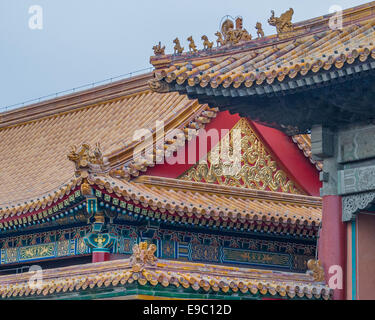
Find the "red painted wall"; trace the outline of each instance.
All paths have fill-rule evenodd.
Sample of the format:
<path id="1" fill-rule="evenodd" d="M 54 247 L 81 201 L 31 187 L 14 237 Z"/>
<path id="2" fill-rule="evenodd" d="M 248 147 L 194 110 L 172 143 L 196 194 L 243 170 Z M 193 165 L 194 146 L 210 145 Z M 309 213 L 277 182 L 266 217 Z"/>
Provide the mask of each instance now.
<path id="1" fill-rule="evenodd" d="M 289 173 L 293 180 L 299 184 L 309 195 L 316 196 L 320 196 L 320 189 L 322 185 L 319 179 L 319 172 L 316 168 L 292 140 L 292 138 L 286 135 L 279 130 L 267 127 L 254 122 L 250 121 L 255 129 L 264 142 L 268 147 L 269 151 L 273 153 L 275 157 L 279 159 L 279 163 L 285 171 Z"/>
<path id="2" fill-rule="evenodd" d="M 166 160 L 164 164 L 159 164 L 152 168 L 150 168 L 143 174 L 147 175 L 156 176 L 160 176 L 170 178 L 177 178 L 195 164 L 188 164 L 187 161 L 188 153 L 192 154 L 193 150 L 195 150 L 197 156 L 194 162 L 195 163 L 202 159 L 206 154 L 199 149 L 199 141 L 203 134 L 199 134 L 196 138 L 192 139 L 190 142 L 185 144 L 185 159 L 184 164 L 168 164 Z M 214 139 L 211 142 L 211 139 L 208 139 L 208 144 L 207 149 L 208 153 L 220 140 L 221 138 L 221 129 L 225 129 L 230 130 L 241 118 L 237 115 L 232 115 L 226 111 L 224 112 L 219 112 L 216 118 L 206 125 L 205 130 L 216 129 L 219 131 L 219 140 Z M 196 143 L 192 142 L 196 141 Z"/>

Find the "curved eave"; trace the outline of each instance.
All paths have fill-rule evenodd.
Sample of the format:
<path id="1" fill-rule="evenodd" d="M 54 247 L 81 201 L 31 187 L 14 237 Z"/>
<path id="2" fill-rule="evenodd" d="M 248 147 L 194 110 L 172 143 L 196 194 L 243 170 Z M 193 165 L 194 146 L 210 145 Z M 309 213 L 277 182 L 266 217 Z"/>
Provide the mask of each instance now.
<path id="1" fill-rule="evenodd" d="M 292 141 L 296 144 L 297 144 L 298 148 L 302 151 L 306 158 L 308 158 L 311 163 L 314 164 L 317 169 L 317 170 L 322 171 L 323 167 L 323 162 L 319 161 L 313 159 L 312 155 L 311 146 L 311 136 L 307 134 L 302 134 L 304 135 L 295 135 L 292 137 Z"/>
<path id="2" fill-rule="evenodd" d="M 107 209 L 117 211 L 119 215 L 123 214 L 135 217 L 139 220 L 153 219 L 161 223 L 182 227 L 186 226 L 222 230 L 249 232 L 256 232 L 314 238 L 317 234 L 321 221 L 321 198 L 266 191 L 252 190 L 171 179 L 143 176 L 136 182 L 123 181 L 107 176 L 92 174 L 87 180 L 92 188 L 92 195 L 99 199 L 99 210 Z M 58 190 L 49 199 L 33 200 L 21 207 L 0 211 L 0 228 L 4 231 L 29 227 L 36 223 L 42 225 L 52 220 L 59 219 L 62 213 L 77 210 L 84 210 L 85 199 L 81 191 L 82 178 L 79 178 Z"/>
<path id="3" fill-rule="evenodd" d="M 82 182 L 82 178 L 77 179 L 73 178 L 70 182 L 51 192 L 43 196 L 23 202 L 23 204 L 17 204 L 0 208 L 0 230 L 16 230 L 23 227 L 27 227 L 34 224 L 40 224 L 50 220 L 55 220 L 56 217 L 59 217 L 62 211 L 76 203 L 78 199 L 81 199 L 82 195 L 80 188 Z"/>
<path id="4" fill-rule="evenodd" d="M 101 200 L 103 205 L 110 207 L 116 203 L 122 213 L 141 218 L 154 220 L 177 226 L 189 226 L 221 230 L 221 229 L 256 232 L 314 238 L 317 234 L 321 221 L 321 198 L 265 191 L 253 190 L 172 179 L 142 176 L 136 184 L 107 177 L 94 175 L 88 180 L 95 190 L 101 191 L 98 196 L 105 200 L 103 193 L 108 196 L 106 201 Z"/>
<path id="5" fill-rule="evenodd" d="M 100 294 L 102 288 L 111 291 L 122 290 L 126 296 L 126 289 L 131 287 L 146 288 L 150 290 L 165 289 L 208 294 L 235 295 L 244 298 L 259 298 L 269 296 L 277 298 L 331 299 L 332 290 L 322 282 L 316 282 L 311 274 L 302 274 L 252 269 L 166 260 L 159 260 L 153 265 L 145 265 L 140 271 L 138 265 L 133 265 L 130 259 L 120 260 L 54 269 L 44 270 L 43 275 L 43 287 L 30 286 L 30 277 L 29 273 L 0 276 L 0 295 L 2 299 L 31 298 L 67 297 L 78 294 L 84 295 L 86 290 L 90 290 L 90 293 Z"/>
<path id="6" fill-rule="evenodd" d="M 0 197 L 0 215 L 11 216 L 38 209 L 39 202 L 45 205 L 59 197 L 60 193 L 70 183 L 66 183 L 73 175 L 73 168 L 69 162 L 62 163 L 72 144 L 80 144 L 87 141 L 104 143 L 103 165 L 94 169 L 105 174 L 109 173 L 115 177 L 128 178 L 136 177 L 172 152 L 175 138 L 167 136 L 169 130 L 178 128 L 184 132 L 183 144 L 208 123 L 216 117 L 218 110 L 189 99 L 176 93 L 161 95 L 151 92 L 146 84 L 152 77 L 151 73 L 91 89 L 0 114 L 0 131 L 3 135 L 2 153 L 9 156 L 2 159 L 3 166 L 9 168 L 8 173 L 2 178 L 3 188 Z M 153 158 L 144 163 L 133 153 L 142 141 L 133 141 L 133 132 L 140 128 L 149 129 L 153 134 L 153 140 L 150 146 Z M 156 120 L 164 120 L 164 132 L 155 137 Z M 41 141 L 40 136 L 50 141 L 51 151 L 47 152 Z M 144 115 L 143 106 L 152 111 Z M 154 150 L 154 145 L 161 146 L 163 150 Z M 48 170 L 42 171 L 44 175 L 38 173 L 48 165 Z M 125 119 L 121 124 L 118 119 Z M 6 141 L 14 141 L 13 145 Z M 130 125 L 128 119 L 133 121 Z M 55 158 L 58 153 L 60 158 Z M 21 173 L 17 176 L 14 172 Z M 29 163 L 29 167 L 23 164 Z M 26 153 L 30 158 L 26 158 Z"/>
<path id="7" fill-rule="evenodd" d="M 289 134 L 307 133 L 312 125 L 325 125 L 331 127 L 336 127 L 342 124 L 348 124 L 354 121 L 366 121 L 375 117 L 375 110 L 372 103 L 375 90 L 374 80 L 375 76 L 375 56 L 363 62 L 347 63 L 341 68 L 334 67 L 329 70 L 322 69 L 315 72 L 311 70 L 305 75 L 300 75 L 292 78 L 287 77 L 281 81 L 277 80 L 270 84 L 261 84 L 248 87 L 243 84 L 237 88 L 226 88 L 220 87 L 216 88 L 184 85 L 169 83 L 170 90 L 185 93 L 191 98 L 197 99 L 201 103 L 207 103 L 222 110 L 228 110 L 232 113 L 238 113 L 251 119 L 279 129 Z"/>

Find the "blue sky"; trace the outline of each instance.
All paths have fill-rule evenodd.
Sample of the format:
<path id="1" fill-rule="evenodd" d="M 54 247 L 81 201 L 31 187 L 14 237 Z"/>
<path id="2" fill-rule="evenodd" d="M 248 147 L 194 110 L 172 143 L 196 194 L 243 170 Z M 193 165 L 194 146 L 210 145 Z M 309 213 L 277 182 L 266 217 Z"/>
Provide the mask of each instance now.
<path id="1" fill-rule="evenodd" d="M 239 0 L 196 0 L 184 1 L 160 0 L 156 1 L 146 0 L 129 1 L 123 0 L 0 0 L 0 108 L 42 96 L 149 67 L 149 57 L 153 54 L 152 46 L 160 41 L 166 46 L 166 52 L 170 53 L 173 49 L 172 40 L 178 36 L 186 49 L 186 38 L 191 35 L 201 47 L 200 37 L 205 33 L 211 40 L 215 39 L 214 33 L 218 30 L 221 18 L 226 15 L 236 16 L 241 15 L 244 20 L 244 26 L 254 37 L 256 33 L 254 26 L 257 21 L 262 22 L 266 35 L 275 33 L 275 29 L 267 24 L 267 20 L 270 16 L 270 10 L 275 10 L 277 16 L 290 7 L 294 8 L 295 13 L 293 18 L 295 22 L 322 15 L 327 14 L 330 6 L 337 5 L 347 8 L 369 2 L 362 0 L 316 0 L 312 1 L 290 0 L 265 0 L 261 1 Z M 28 12 L 31 5 L 40 5 L 43 10 L 43 30 L 33 30 L 29 28 L 29 20 L 32 15 Z"/>

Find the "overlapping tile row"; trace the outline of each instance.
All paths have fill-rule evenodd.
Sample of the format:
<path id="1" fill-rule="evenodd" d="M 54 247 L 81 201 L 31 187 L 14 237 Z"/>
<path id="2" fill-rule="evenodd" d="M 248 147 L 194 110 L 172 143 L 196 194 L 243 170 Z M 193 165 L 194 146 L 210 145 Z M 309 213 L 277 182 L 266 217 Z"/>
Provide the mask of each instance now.
<path id="1" fill-rule="evenodd" d="M 287 78 L 293 79 L 299 76 L 304 76 L 310 72 L 314 74 L 322 70 L 340 70 L 344 65 L 364 62 L 369 59 L 375 59 L 375 17 L 360 24 L 349 25 L 340 30 L 327 30 L 317 33 L 291 39 L 287 41 L 281 41 L 268 45 L 251 48 L 244 52 L 235 53 L 235 50 L 226 55 L 211 58 L 206 56 L 202 58 L 196 57 L 189 60 L 173 63 L 167 68 L 155 71 L 155 81 L 163 81 L 180 85 L 217 88 L 221 86 L 225 88 L 238 88 L 242 86 L 247 88 L 264 84 L 271 84 L 276 81 L 281 82 Z"/>
<path id="2" fill-rule="evenodd" d="M 167 131 L 164 136 L 164 140 L 162 144 L 160 144 L 154 129 L 153 131 L 153 139 L 149 145 L 143 149 L 141 153 L 129 153 L 128 149 L 122 152 L 128 155 L 124 160 L 119 160 L 117 154 L 113 153 L 108 157 L 112 168 L 110 171 L 110 175 L 117 178 L 129 180 L 130 179 L 139 176 L 141 172 L 146 172 L 149 167 L 153 167 L 158 163 L 162 163 L 163 158 L 171 156 L 177 149 L 182 147 L 189 141 L 198 135 L 198 131 L 206 126 L 218 113 L 218 108 L 211 108 L 207 105 L 199 105 L 195 100 L 193 105 L 192 104 L 190 111 L 188 108 L 189 117 L 183 121 L 183 125 L 173 123 L 163 129 Z M 174 129 L 181 129 L 180 133 L 176 137 Z M 193 107 L 197 105 L 199 109 L 192 113 Z M 143 156 L 143 151 L 146 155 L 146 157 Z M 129 160 L 129 154 L 132 157 Z"/>
<path id="3" fill-rule="evenodd" d="M 321 223 L 321 199 L 315 197 L 287 194 L 267 191 L 247 190 L 238 188 L 164 178 L 142 176 L 138 181 L 131 181 L 121 180 L 105 175 L 94 174 L 86 178 L 90 185 L 126 203 L 134 204 L 143 209 L 148 208 L 154 212 L 158 212 L 162 219 L 172 223 L 184 221 L 209 227 L 223 227 L 250 230 L 265 231 L 306 236 L 315 236 Z M 80 187 L 83 181 L 81 177 L 71 181 L 65 186 L 57 190 L 50 196 L 28 202 L 21 207 L 7 208 L 0 211 L 0 229 L 14 229 L 36 223 L 43 223 L 59 217 L 66 209 L 71 210 L 74 206 L 82 208 L 85 204 Z"/>
<path id="4" fill-rule="evenodd" d="M 323 282 L 316 282 L 311 274 L 301 274 L 213 265 L 165 260 L 160 260 L 153 265 L 147 265 L 140 269 L 134 267 L 129 259 L 46 270 L 43 271 L 43 281 L 39 287 L 29 279 L 36 274 L 32 272 L 15 275 L 0 276 L 0 294 L 2 299 L 23 298 L 27 297 L 36 298 L 48 298 L 54 296 L 62 296 L 66 293 L 70 293 L 70 298 L 74 297 L 70 292 L 84 294 L 84 290 L 117 289 L 126 288 L 132 286 L 141 287 L 147 285 L 171 290 L 192 288 L 194 292 L 228 294 L 236 293 L 241 297 L 260 298 L 266 295 L 281 298 L 330 299 L 332 292 Z"/>
<path id="5" fill-rule="evenodd" d="M 150 210 L 157 212 L 170 222 L 178 223 L 182 221 L 209 227 L 219 227 L 224 225 L 225 227 L 246 230 L 268 231 L 274 233 L 296 234 L 303 236 L 316 236 L 321 222 L 321 198 L 264 191 L 260 191 L 195 182 L 191 182 L 173 179 L 142 176 L 138 182 L 130 182 L 109 177 L 96 175 L 88 178 L 88 182 L 94 187 L 97 186 L 109 195 L 117 197 L 120 201 L 131 202 L 145 209 L 145 215 Z"/>
<path id="6" fill-rule="evenodd" d="M 291 31 L 282 31 L 276 34 L 266 36 L 262 36 L 250 39 L 242 39 L 238 42 L 231 41 L 226 43 L 218 38 L 216 42 L 217 46 L 214 46 L 208 49 L 203 45 L 203 50 L 182 52 L 183 53 L 166 54 L 164 49 L 158 52 L 154 51 L 154 56 L 150 56 L 150 61 L 156 69 L 162 69 L 171 65 L 177 65 L 182 61 L 191 61 L 197 58 L 206 59 L 205 62 L 209 61 L 213 57 L 221 57 L 228 56 L 234 53 L 238 53 L 265 47 L 270 47 L 280 43 L 284 43 L 289 40 L 294 40 L 298 37 L 317 34 L 329 30 L 334 30 L 341 27 L 340 22 L 344 28 L 351 25 L 362 25 L 375 18 L 374 12 L 375 0 L 367 3 L 354 7 L 346 9 L 340 12 L 342 20 L 337 19 L 337 12 L 332 13 L 302 21 L 294 22 L 292 12 L 291 22 L 293 27 Z M 275 26 L 277 32 L 277 22 Z M 218 37 L 218 34 L 213 35 Z"/>
<path id="7" fill-rule="evenodd" d="M 115 166 L 132 163 L 133 149 L 140 141 L 132 141 L 135 130 L 142 128 L 148 129 L 155 133 L 156 120 L 164 121 L 166 128 L 199 128 L 216 116 L 217 111 L 177 93 L 169 93 L 161 95 L 144 90 L 138 93 L 124 96 L 120 98 L 64 113 L 58 113 L 50 116 L 0 129 L 0 167 L 2 168 L 0 178 L 0 211 L 20 212 L 38 198 L 43 203 L 43 197 L 48 198 L 53 197 L 56 189 L 69 183 L 74 171 L 73 165 L 66 158 L 70 147 L 83 142 L 94 145 L 99 142 L 107 157 L 108 164 Z M 132 174 L 136 175 L 143 167 L 133 163 Z"/>
<path id="8" fill-rule="evenodd" d="M 51 220 L 55 220 L 56 217 L 61 217 L 64 208 L 70 208 L 80 199 L 82 195 L 79 187 L 82 182 L 82 178 L 72 178 L 69 182 L 47 194 L 32 199 L 27 201 L 23 201 L 22 204 L 1 208 L 0 209 L 0 229 L 16 229 L 20 227 Z"/>
<path id="9" fill-rule="evenodd" d="M 292 136 L 292 138 L 293 142 L 297 144 L 299 148 L 310 161 L 311 163 L 315 165 L 320 172 L 323 168 L 323 164 L 321 161 L 317 161 L 313 159 L 311 149 L 311 135 L 309 134 L 301 134 L 299 135 Z"/>

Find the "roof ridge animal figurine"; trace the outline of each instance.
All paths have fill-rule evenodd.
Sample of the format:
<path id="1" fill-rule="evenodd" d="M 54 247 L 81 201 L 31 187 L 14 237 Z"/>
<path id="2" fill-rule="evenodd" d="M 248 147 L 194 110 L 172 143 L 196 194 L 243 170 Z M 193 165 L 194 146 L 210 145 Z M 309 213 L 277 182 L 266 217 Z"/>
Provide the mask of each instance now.
<path id="1" fill-rule="evenodd" d="M 213 44 L 214 43 L 209 41 L 207 36 L 205 35 L 204 34 L 201 38 L 201 40 L 205 41 L 203 42 L 204 50 L 211 49 L 212 49 L 213 45 Z"/>
<path id="2" fill-rule="evenodd" d="M 275 13 L 273 9 L 271 12 L 271 16 L 268 22 L 271 26 L 276 26 L 277 32 L 278 34 L 293 31 L 294 29 L 292 22 L 291 22 L 294 11 L 291 7 L 290 9 L 285 12 L 278 17 L 275 17 Z"/>
<path id="3" fill-rule="evenodd" d="M 264 36 L 264 32 L 262 28 L 262 24 L 259 22 L 257 22 L 255 27 L 257 31 L 257 34 L 258 38 L 263 38 Z"/>
<path id="4" fill-rule="evenodd" d="M 215 34 L 216 37 L 217 35 L 217 41 L 216 39 L 217 47 L 225 45 L 225 40 L 224 40 L 221 32 L 219 31 L 218 30 Z"/>
<path id="5" fill-rule="evenodd" d="M 175 43 L 174 50 L 174 54 L 181 54 L 183 52 L 184 48 L 182 46 L 181 48 L 180 42 L 178 38 L 175 38 L 173 41 L 174 45 Z"/>
<path id="6" fill-rule="evenodd" d="M 154 266 L 156 263 L 157 259 L 155 255 L 156 248 L 155 244 L 149 244 L 146 242 L 142 242 L 133 246 L 133 253 L 131 257 L 130 258 L 130 263 L 132 266 L 133 271 L 137 272 L 141 271 L 147 266 Z"/>
<path id="7" fill-rule="evenodd" d="M 310 259 L 307 263 L 308 270 L 307 273 L 311 275 L 314 279 L 316 281 L 320 282 L 324 282 L 325 280 L 325 276 L 324 269 L 322 265 L 320 260 Z"/>
<path id="8" fill-rule="evenodd" d="M 161 44 L 160 40 L 159 43 L 157 45 L 153 46 L 154 54 L 157 55 L 164 55 L 165 53 L 165 46 L 162 47 Z"/>
<path id="9" fill-rule="evenodd" d="M 190 52 L 194 51 L 192 52 L 197 52 L 197 48 L 193 39 L 192 36 L 191 36 L 186 39 L 190 42 L 189 45 L 189 50 Z"/>
<path id="10" fill-rule="evenodd" d="M 218 32 L 214 35 L 218 36 L 218 38 L 217 42 L 221 41 L 220 40 L 220 33 L 224 41 L 224 44 L 229 44 L 233 45 L 238 43 L 242 41 L 248 41 L 252 39 L 252 35 L 248 33 L 246 29 L 243 28 L 243 22 L 242 17 L 237 17 L 235 21 L 236 25 L 234 25 L 234 22 L 230 19 L 226 19 L 222 24 L 221 28 L 221 32 L 222 33 Z"/>

